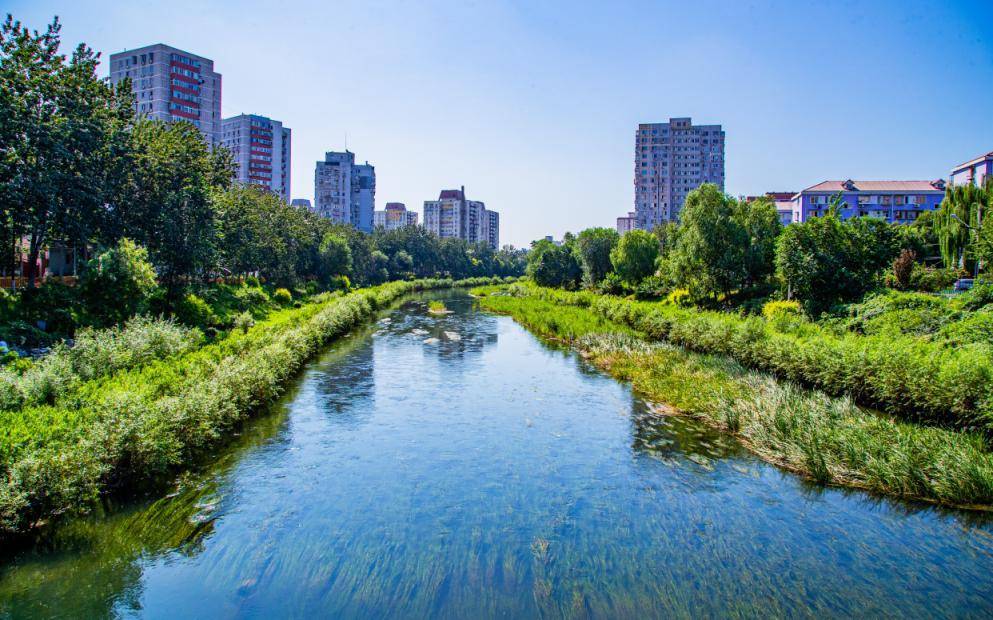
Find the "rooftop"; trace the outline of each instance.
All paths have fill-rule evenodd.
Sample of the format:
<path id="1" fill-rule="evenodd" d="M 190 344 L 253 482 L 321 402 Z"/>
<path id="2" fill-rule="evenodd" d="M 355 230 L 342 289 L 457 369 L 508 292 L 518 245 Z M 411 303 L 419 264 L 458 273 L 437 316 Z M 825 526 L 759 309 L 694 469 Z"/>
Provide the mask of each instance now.
<path id="1" fill-rule="evenodd" d="M 956 166 L 955 169 L 970 165 L 983 160 L 989 159 L 993 159 L 993 151 L 980 155 L 972 159 L 962 163 Z"/>
<path id="2" fill-rule="evenodd" d="M 908 180 L 904 181 L 894 180 L 875 181 L 867 180 L 838 180 L 824 181 L 801 191 L 805 192 L 830 192 L 863 191 L 901 192 L 906 191 L 923 191 L 927 192 L 944 191 L 944 180 Z"/>
<path id="3" fill-rule="evenodd" d="M 454 189 L 448 189 L 446 190 L 441 190 L 439 200 L 453 199 L 456 200 L 464 200 L 464 194 L 462 190 Z"/>

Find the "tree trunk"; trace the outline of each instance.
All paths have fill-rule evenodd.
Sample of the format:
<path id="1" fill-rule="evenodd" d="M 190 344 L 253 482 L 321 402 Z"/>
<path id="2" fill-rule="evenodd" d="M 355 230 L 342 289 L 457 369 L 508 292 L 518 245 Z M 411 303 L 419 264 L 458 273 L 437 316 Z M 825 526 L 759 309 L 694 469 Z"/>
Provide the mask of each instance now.
<path id="1" fill-rule="evenodd" d="M 33 234 L 32 233 L 29 245 L 29 250 L 27 271 L 28 283 L 28 287 L 32 289 L 36 288 L 37 268 L 37 263 L 40 251 L 40 241 L 37 235 Z"/>

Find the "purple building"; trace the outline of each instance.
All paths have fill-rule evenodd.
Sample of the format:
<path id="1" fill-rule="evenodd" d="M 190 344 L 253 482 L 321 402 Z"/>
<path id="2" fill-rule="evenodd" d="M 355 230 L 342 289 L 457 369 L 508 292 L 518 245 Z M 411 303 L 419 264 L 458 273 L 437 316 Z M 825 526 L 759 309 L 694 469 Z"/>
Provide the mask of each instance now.
<path id="1" fill-rule="evenodd" d="M 950 180 L 952 185 L 975 184 L 973 185 L 981 186 L 987 177 L 993 177 L 993 152 L 989 152 L 957 166 L 951 171 Z"/>
<path id="2" fill-rule="evenodd" d="M 945 182 L 941 179 L 932 181 L 826 181 L 802 190 L 792 198 L 793 222 L 803 222 L 810 218 L 826 215 L 834 195 L 840 194 L 843 205 L 839 214 L 842 219 L 863 216 L 875 217 L 898 223 L 912 223 L 922 212 L 936 210 L 944 198 Z"/>

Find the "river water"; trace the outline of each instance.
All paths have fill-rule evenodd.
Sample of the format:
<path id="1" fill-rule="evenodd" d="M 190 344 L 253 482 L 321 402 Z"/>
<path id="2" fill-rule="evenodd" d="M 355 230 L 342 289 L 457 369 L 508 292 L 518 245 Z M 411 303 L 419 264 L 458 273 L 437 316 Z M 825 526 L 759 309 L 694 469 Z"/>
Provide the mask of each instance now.
<path id="1" fill-rule="evenodd" d="M 415 297 L 342 341 L 310 364 L 280 403 L 242 429 L 234 444 L 154 497 L 108 503 L 102 512 L 69 522 L 0 565 L 0 617 L 407 617 L 886 616 L 989 617 L 993 612 L 993 523 L 985 516 L 879 499 L 859 492 L 815 488 L 752 457 L 726 438 L 686 419 L 656 416 L 629 388 L 589 368 L 573 354 L 542 343 L 510 319 L 478 311 L 464 292 L 450 291 Z M 438 318 L 427 313 L 426 299 L 442 298 L 453 313 Z"/>

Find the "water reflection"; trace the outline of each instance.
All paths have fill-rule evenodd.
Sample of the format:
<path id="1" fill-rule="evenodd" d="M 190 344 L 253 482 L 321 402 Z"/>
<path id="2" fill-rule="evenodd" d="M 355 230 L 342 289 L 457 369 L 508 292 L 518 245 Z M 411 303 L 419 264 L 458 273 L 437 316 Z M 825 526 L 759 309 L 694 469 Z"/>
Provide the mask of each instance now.
<path id="1" fill-rule="evenodd" d="M 508 319 L 475 312 L 463 293 L 442 294 L 453 315 L 428 316 L 423 296 L 351 336 L 307 368 L 294 391 L 270 414 L 247 426 L 241 439 L 202 472 L 184 476 L 166 497 L 108 507 L 105 514 L 77 520 L 6 565 L 0 578 L 0 616 L 286 616 L 405 617 L 799 615 L 989 615 L 993 542 L 989 518 L 888 501 L 835 489 L 819 490 L 752 457 L 733 441 L 689 419 L 664 415 L 563 350 L 544 346 Z"/>

